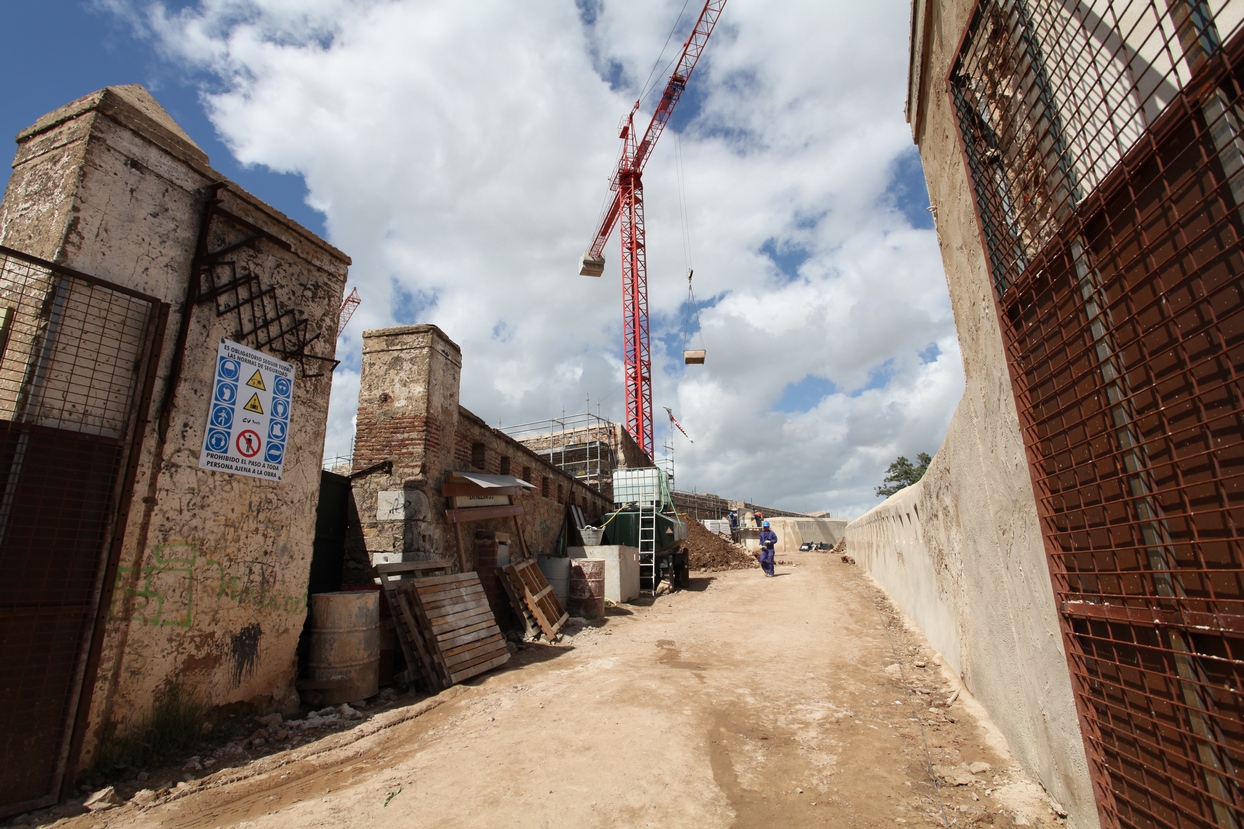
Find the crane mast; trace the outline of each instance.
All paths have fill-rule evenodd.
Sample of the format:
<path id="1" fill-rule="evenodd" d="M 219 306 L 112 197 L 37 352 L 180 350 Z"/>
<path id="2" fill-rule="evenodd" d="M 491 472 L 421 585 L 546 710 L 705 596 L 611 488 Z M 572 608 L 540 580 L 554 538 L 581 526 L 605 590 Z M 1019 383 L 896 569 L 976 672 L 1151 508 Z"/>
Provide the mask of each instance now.
<path id="1" fill-rule="evenodd" d="M 642 139 L 637 140 L 634 119 L 640 105 L 637 101 L 623 123 L 619 136 L 622 141 L 621 154 L 610 184 L 613 197 L 601 220 L 591 245 L 581 260 L 580 275 L 600 277 L 604 267 L 603 249 L 615 226 L 620 224 L 623 318 L 623 345 L 626 398 L 626 428 L 641 449 L 653 457 L 653 439 L 645 233 L 644 229 L 642 173 L 654 146 L 665 128 L 727 0 L 706 0 L 695 26 L 684 44 L 680 57 Z"/>

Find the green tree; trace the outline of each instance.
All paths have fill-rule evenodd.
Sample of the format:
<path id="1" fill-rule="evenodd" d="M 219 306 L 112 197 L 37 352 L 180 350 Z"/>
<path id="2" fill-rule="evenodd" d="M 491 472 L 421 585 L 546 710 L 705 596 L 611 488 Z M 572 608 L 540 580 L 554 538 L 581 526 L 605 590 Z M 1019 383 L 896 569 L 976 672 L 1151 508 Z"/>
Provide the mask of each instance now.
<path id="1" fill-rule="evenodd" d="M 918 464 L 914 465 L 904 456 L 900 456 L 889 466 L 882 486 L 876 487 L 875 492 L 880 497 L 887 497 L 919 481 L 926 471 L 932 459 L 929 454 L 922 452 L 917 455 Z"/>

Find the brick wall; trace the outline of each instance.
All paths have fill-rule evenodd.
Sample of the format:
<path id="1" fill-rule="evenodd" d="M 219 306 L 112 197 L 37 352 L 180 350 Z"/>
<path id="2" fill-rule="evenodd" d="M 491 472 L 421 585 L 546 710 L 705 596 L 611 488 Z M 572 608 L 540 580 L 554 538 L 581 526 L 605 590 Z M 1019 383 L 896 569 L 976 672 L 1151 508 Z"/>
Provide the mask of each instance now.
<path id="1" fill-rule="evenodd" d="M 568 503 L 581 505 L 589 521 L 596 521 L 612 507 L 611 501 L 483 421 L 458 403 L 461 361 L 459 348 L 436 326 L 424 325 L 365 331 L 353 471 L 360 475 L 352 482 L 353 502 L 346 548 L 346 583 L 368 581 L 375 563 L 414 560 L 459 561 L 459 537 L 469 568 L 477 566 L 476 534 L 503 532 L 512 535 L 511 548 L 517 555 L 520 537 L 532 554 L 554 552 L 563 529 Z M 538 486 L 516 499 L 526 510 L 516 526 L 511 517 L 461 525 L 458 537 L 447 519 L 441 487 L 449 473 L 474 471 L 492 474 L 512 474 Z M 540 486 L 547 478 L 549 498 L 541 495 Z M 392 466 L 361 473 L 387 461 Z"/>

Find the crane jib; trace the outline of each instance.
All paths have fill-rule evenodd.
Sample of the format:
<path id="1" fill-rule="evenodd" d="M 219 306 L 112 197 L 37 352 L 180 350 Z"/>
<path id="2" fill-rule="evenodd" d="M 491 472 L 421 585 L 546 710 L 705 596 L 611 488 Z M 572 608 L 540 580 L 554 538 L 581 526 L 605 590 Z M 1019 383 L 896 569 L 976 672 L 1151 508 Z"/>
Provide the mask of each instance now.
<path id="1" fill-rule="evenodd" d="M 708 0 L 703 8 L 695 26 L 684 45 L 683 52 L 677 65 L 668 82 L 664 93 L 635 155 L 635 162 L 632 166 L 642 171 L 650 154 L 651 149 L 670 117 L 690 77 L 724 8 L 726 0 Z M 619 216 L 620 198 L 615 195 L 612 205 L 605 214 L 587 254 L 594 258 L 600 257 Z M 620 136 L 623 141 L 623 151 L 611 180 L 610 189 L 616 191 L 618 187 L 618 178 L 627 161 L 626 142 L 629 130 L 624 129 Z M 638 110 L 639 104 L 637 100 L 627 119 L 627 125 Z"/>
<path id="2" fill-rule="evenodd" d="M 626 428 L 642 450 L 652 457 L 651 390 L 645 249 L 643 218 L 642 172 L 656 142 L 669 120 L 727 0 L 707 0 L 684 46 L 680 57 L 641 140 L 636 143 L 633 118 L 640 104 L 637 100 L 620 134 L 623 149 L 610 184 L 614 196 L 599 225 L 591 246 L 581 259 L 580 275 L 602 276 L 604 265 L 603 249 L 617 222 L 622 224 L 623 331 L 626 386 Z"/>

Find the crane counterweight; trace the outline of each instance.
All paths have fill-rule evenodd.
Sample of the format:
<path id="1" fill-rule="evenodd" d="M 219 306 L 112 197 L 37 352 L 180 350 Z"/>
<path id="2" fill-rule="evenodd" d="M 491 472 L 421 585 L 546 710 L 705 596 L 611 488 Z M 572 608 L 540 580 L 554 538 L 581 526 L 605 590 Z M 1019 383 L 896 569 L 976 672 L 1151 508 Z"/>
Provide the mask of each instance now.
<path id="1" fill-rule="evenodd" d="M 581 276 L 600 277 L 603 273 L 605 260 L 603 256 L 593 256 L 589 253 L 585 253 L 581 259 L 579 272 Z"/>

